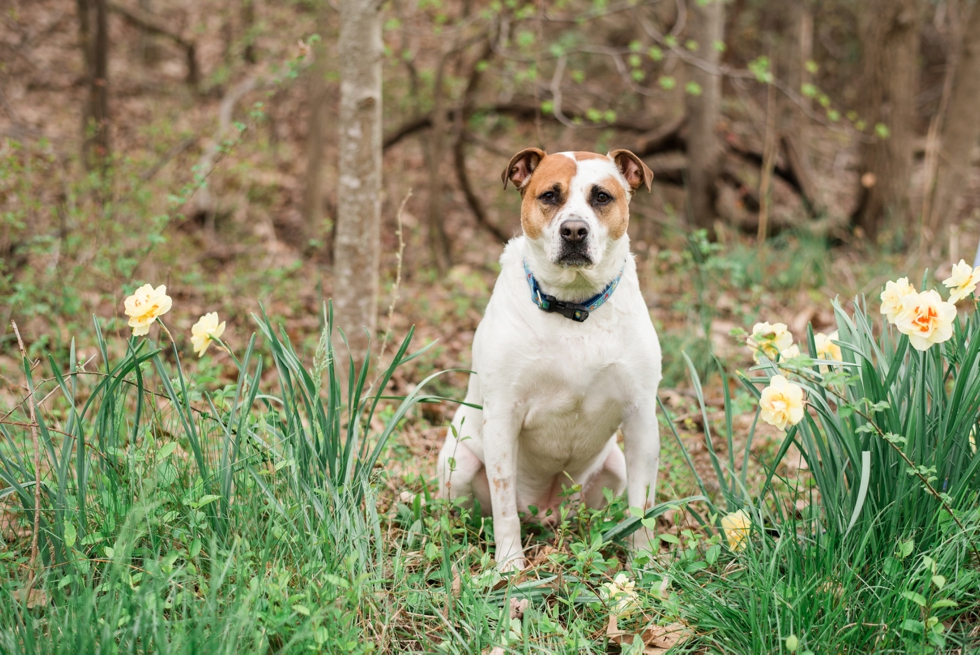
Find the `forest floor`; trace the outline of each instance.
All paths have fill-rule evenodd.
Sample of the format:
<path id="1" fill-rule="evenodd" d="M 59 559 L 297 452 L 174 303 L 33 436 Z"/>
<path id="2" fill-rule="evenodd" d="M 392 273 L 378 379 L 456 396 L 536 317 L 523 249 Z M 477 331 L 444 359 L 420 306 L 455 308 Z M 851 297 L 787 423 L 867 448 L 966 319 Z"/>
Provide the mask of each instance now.
<path id="1" fill-rule="evenodd" d="M 164 44 L 162 57 L 151 67 L 138 66 L 137 31 L 114 15 L 110 19 L 124 55 L 111 60 L 116 161 L 108 193 L 82 172 L 77 162 L 78 118 L 84 94 L 70 8 L 66 0 L 25 3 L 0 26 L 0 39 L 20 53 L 4 74 L 4 96 L 13 110 L 0 115 L 1 200 L 5 215 L 0 293 L 0 412 L 14 411 L 25 395 L 22 361 L 9 321 L 16 319 L 30 357 L 66 369 L 71 347 L 91 371 L 103 365 L 92 318 L 99 322 L 113 358 L 125 356 L 128 334 L 122 301 L 139 283 L 166 284 L 175 306 L 166 320 L 194 386 L 228 394 L 240 376 L 232 357 L 215 349 L 199 361 L 190 354 L 190 326 L 205 312 L 216 311 L 229 324 L 223 339 L 241 356 L 263 310 L 283 327 L 305 366 L 312 368 L 322 329 L 322 311 L 334 285 L 327 252 L 332 203 L 328 192 L 321 224 L 306 226 L 302 214 L 307 77 L 277 82 L 244 98 L 234 116 L 246 128 L 206 182 L 218 208 L 212 215 L 195 214 L 195 166 L 217 133 L 219 106 L 233 79 L 274 79 L 273 67 L 261 64 L 245 72 L 226 64 L 219 37 L 202 38 L 198 54 L 213 79 L 202 95 L 183 88 L 179 54 Z M 696 479 L 713 475 L 705 428 L 722 428 L 725 388 L 732 392 L 737 433 L 748 433 L 755 399 L 715 367 L 714 356 L 729 376 L 754 366 L 739 333 L 759 321 L 786 323 L 796 339 L 835 329 L 834 298 L 846 307 L 855 299 L 874 308 L 884 281 L 906 275 L 936 284 L 948 274 L 950 262 L 896 247 L 914 229 L 902 226 L 879 248 L 854 239 L 838 244 L 803 228 L 783 231 L 760 246 L 753 237 L 723 227 L 714 243 L 690 232 L 682 215 L 683 190 L 656 183 L 653 194 L 639 194 L 633 202 L 630 232 L 641 284 L 665 354 L 661 398 L 679 432 L 675 441 L 661 416 L 664 451 L 658 498 L 668 500 L 697 494 Z M 397 570 L 371 570 L 371 599 L 332 604 L 359 615 L 343 626 L 391 651 L 431 651 L 443 643 L 501 644 L 496 616 L 451 617 L 439 598 L 462 595 L 470 609 L 504 601 L 498 582 L 481 579 L 488 534 L 484 527 L 439 508 L 421 517 L 435 490 L 435 459 L 455 407 L 452 402 L 416 406 L 385 447 L 383 480 L 377 484 L 377 511 L 387 528 L 384 548 Z M 426 355 L 399 368 L 384 393 L 407 396 L 426 375 L 449 369 L 426 389 L 431 394 L 461 400 L 473 337 L 493 287 L 503 244 L 475 223 L 459 190 L 443 188 L 446 231 L 452 244 L 453 263 L 442 273 L 433 266 L 428 243 L 427 186 L 421 139 L 412 138 L 385 152 L 380 335 L 391 330 L 382 369 L 403 337 L 414 327 L 413 350 L 435 343 Z M 518 196 L 499 189 L 499 174 L 509 154 L 541 137 L 552 151 L 622 147 L 607 130 L 570 131 L 509 125 L 473 150 L 469 171 L 494 223 L 507 234 L 519 231 Z M 621 521 L 628 511 L 620 502 L 604 515 L 584 518 L 566 534 L 531 530 L 531 559 L 548 585 L 577 585 L 580 581 L 550 580 L 566 571 L 603 581 L 621 568 L 621 549 L 587 570 L 564 564 L 588 549 L 598 527 Z M 814 168 L 832 220 L 846 217 L 853 199 L 854 143 L 813 126 Z M 306 36 L 315 29 L 312 15 L 268 9 L 258 44 L 268 62 L 295 59 L 295 39 L 278 39 L 279 32 Z M 8 490 L 0 490 L 6 581 L 23 578 L 29 524 Z M 620 649 L 615 625 L 571 602 L 560 629 L 587 640 L 589 653 Z M 304 647 L 323 648 L 319 623 L 303 624 L 311 609 L 290 595 L 291 616 L 263 643 L 288 650 L 292 634 Z M 779 432 L 760 428 L 751 448 L 749 488 L 756 489 L 779 444 Z M 459 582 L 459 571 L 440 571 L 447 536 L 465 540 L 474 580 Z M 690 516 L 674 509 L 659 518 L 664 554 L 694 526 Z M 758 126 L 737 102 L 728 102 L 725 133 L 759 142 Z M 222 14 L 187 0 L 173 10 L 219 35 Z M 807 480 L 806 464 L 794 450 L 780 460 L 779 475 L 789 483 Z M 284 560 L 285 592 L 310 593 L 300 563 Z M 951 248 L 971 260 L 979 230 L 974 216 Z M 705 414 L 701 412 L 684 357 L 686 352 L 704 383 Z M 196 561 L 194 537 L 176 530 L 170 537 L 188 560 Z M 389 131 L 411 116 L 397 101 L 395 75 Z M 965 212 L 972 217 L 980 203 L 980 179 L 973 179 Z M 324 184 L 333 188 L 335 149 L 329 145 Z M 273 387 L 278 376 L 270 363 L 261 379 Z M 787 215 L 800 208 L 779 189 Z M 400 218 L 396 210 L 410 189 L 413 194 Z M 421 542 L 413 518 L 431 532 Z M 52 420 L 65 421 L 64 406 L 52 410 Z M 20 430 L 15 444 L 26 449 L 28 433 Z M 739 451 L 746 443 L 743 435 L 727 446 Z M 207 585 L 195 588 L 199 600 L 207 597 Z M 540 626 L 555 618 L 541 609 Z M 405 244 L 399 269 L 399 229 Z M 437 538 L 434 524 L 451 526 Z M 249 578 L 239 571 L 242 595 Z M 219 560 L 204 544 L 211 565 Z M 271 610 L 261 621 L 272 626 Z"/>

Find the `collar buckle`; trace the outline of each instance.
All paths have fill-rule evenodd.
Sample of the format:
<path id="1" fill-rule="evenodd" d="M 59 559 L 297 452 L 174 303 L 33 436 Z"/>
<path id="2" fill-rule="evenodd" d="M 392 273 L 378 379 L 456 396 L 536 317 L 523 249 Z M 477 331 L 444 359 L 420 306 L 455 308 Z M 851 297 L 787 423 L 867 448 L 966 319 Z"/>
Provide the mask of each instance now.
<path id="1" fill-rule="evenodd" d="M 581 304 L 565 301 L 557 300 L 555 296 L 544 294 L 539 292 L 539 297 L 541 301 L 539 307 L 549 313 L 558 313 L 567 318 L 577 322 L 583 322 L 589 317 L 590 313 L 589 309 L 585 306 Z"/>

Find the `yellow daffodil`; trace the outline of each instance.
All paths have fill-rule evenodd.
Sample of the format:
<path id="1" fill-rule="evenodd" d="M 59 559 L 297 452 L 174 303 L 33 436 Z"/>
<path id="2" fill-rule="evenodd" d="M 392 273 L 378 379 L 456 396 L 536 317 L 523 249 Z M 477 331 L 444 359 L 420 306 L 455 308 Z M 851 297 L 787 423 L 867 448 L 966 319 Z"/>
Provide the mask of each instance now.
<path id="1" fill-rule="evenodd" d="M 833 342 L 839 339 L 839 332 L 835 331 L 828 335 L 821 333 L 815 333 L 814 338 L 817 358 L 824 360 L 842 361 L 842 352 L 840 346 Z"/>
<path id="2" fill-rule="evenodd" d="M 894 323 L 897 315 L 903 311 L 902 299 L 909 295 L 915 293 L 915 287 L 911 285 L 907 277 L 892 281 L 887 282 L 885 288 L 880 297 L 882 304 L 881 303 L 880 313 L 886 315 L 889 321 Z"/>
<path id="3" fill-rule="evenodd" d="M 911 346 L 920 351 L 925 351 L 933 345 L 948 340 L 953 334 L 953 322 L 957 313 L 954 304 L 942 300 L 938 292 L 930 290 L 919 293 L 909 294 L 902 299 L 903 310 L 895 317 L 894 322 L 900 332 L 909 336 Z"/>
<path id="4" fill-rule="evenodd" d="M 759 403 L 761 408 L 761 419 L 781 430 L 785 430 L 787 425 L 794 425 L 800 422 L 804 416 L 803 397 L 803 389 L 798 385 L 789 381 L 781 375 L 774 375 L 770 381 L 770 385 L 763 390 Z"/>
<path id="5" fill-rule="evenodd" d="M 191 341 L 195 352 L 201 357 L 205 354 L 212 340 L 220 338 L 224 331 L 226 326 L 226 322 L 222 320 L 219 324 L 217 312 L 211 312 L 204 315 L 192 326 L 191 331 L 192 332 Z"/>
<path id="6" fill-rule="evenodd" d="M 747 339 L 747 345 L 753 352 L 757 361 L 762 354 L 772 360 L 776 360 L 777 356 L 793 346 L 793 338 L 786 325 L 782 323 L 771 324 L 767 322 L 754 324 L 751 335 Z"/>
<path id="7" fill-rule="evenodd" d="M 626 574 L 620 571 L 611 582 L 604 583 L 600 589 L 600 595 L 607 603 L 612 613 L 618 616 L 626 616 L 639 606 L 634 588 L 636 583 Z"/>
<path id="8" fill-rule="evenodd" d="M 139 288 L 130 296 L 125 299 L 124 303 L 125 313 L 129 318 L 128 325 L 133 328 L 133 336 L 142 336 L 148 334 L 150 325 L 157 319 L 171 309 L 172 301 L 166 293 L 166 286 L 162 285 L 154 289 L 151 284 L 145 284 Z"/>
<path id="9" fill-rule="evenodd" d="M 748 514 L 743 510 L 739 510 L 723 517 L 721 521 L 723 531 L 730 550 L 737 553 L 746 547 L 751 531 L 751 520 Z"/>
<path id="10" fill-rule="evenodd" d="M 801 356 L 801 350 L 797 344 L 793 344 L 788 347 L 784 349 L 780 352 L 780 359 L 783 360 L 793 359 Z"/>
<path id="11" fill-rule="evenodd" d="M 961 259 L 959 263 L 953 265 L 951 275 L 948 279 L 944 280 L 943 284 L 950 289 L 950 295 L 949 302 L 954 304 L 965 297 L 970 296 L 974 293 L 980 280 L 980 267 L 974 268 Z"/>

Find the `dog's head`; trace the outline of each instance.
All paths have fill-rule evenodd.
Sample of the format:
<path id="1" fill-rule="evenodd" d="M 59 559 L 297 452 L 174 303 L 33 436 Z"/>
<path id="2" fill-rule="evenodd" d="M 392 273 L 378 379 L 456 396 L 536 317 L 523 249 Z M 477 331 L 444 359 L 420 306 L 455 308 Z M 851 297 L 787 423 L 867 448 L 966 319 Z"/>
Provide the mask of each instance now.
<path id="1" fill-rule="evenodd" d="M 513 182 L 522 195 L 521 221 L 525 236 L 542 249 L 551 263 L 565 267 L 586 267 L 597 266 L 626 233 L 629 220 L 629 199 L 640 186 L 651 189 L 653 173 L 635 154 L 626 150 L 615 150 L 606 155 L 584 152 L 563 152 L 550 155 L 537 148 L 527 148 L 515 154 L 502 175 L 503 183 Z"/>

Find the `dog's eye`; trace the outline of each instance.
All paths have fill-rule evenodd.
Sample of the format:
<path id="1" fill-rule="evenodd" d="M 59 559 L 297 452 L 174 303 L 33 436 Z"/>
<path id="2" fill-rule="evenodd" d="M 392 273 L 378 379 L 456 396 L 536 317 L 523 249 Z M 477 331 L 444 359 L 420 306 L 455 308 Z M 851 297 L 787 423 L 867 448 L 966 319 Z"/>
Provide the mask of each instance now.
<path id="1" fill-rule="evenodd" d="M 605 204 L 612 200 L 612 197 L 608 193 L 604 192 L 599 192 L 595 197 L 596 202 L 600 204 Z"/>
<path id="2" fill-rule="evenodd" d="M 540 196 L 539 195 L 539 199 L 545 202 L 554 202 L 557 198 L 557 197 L 554 191 L 547 191 Z"/>

